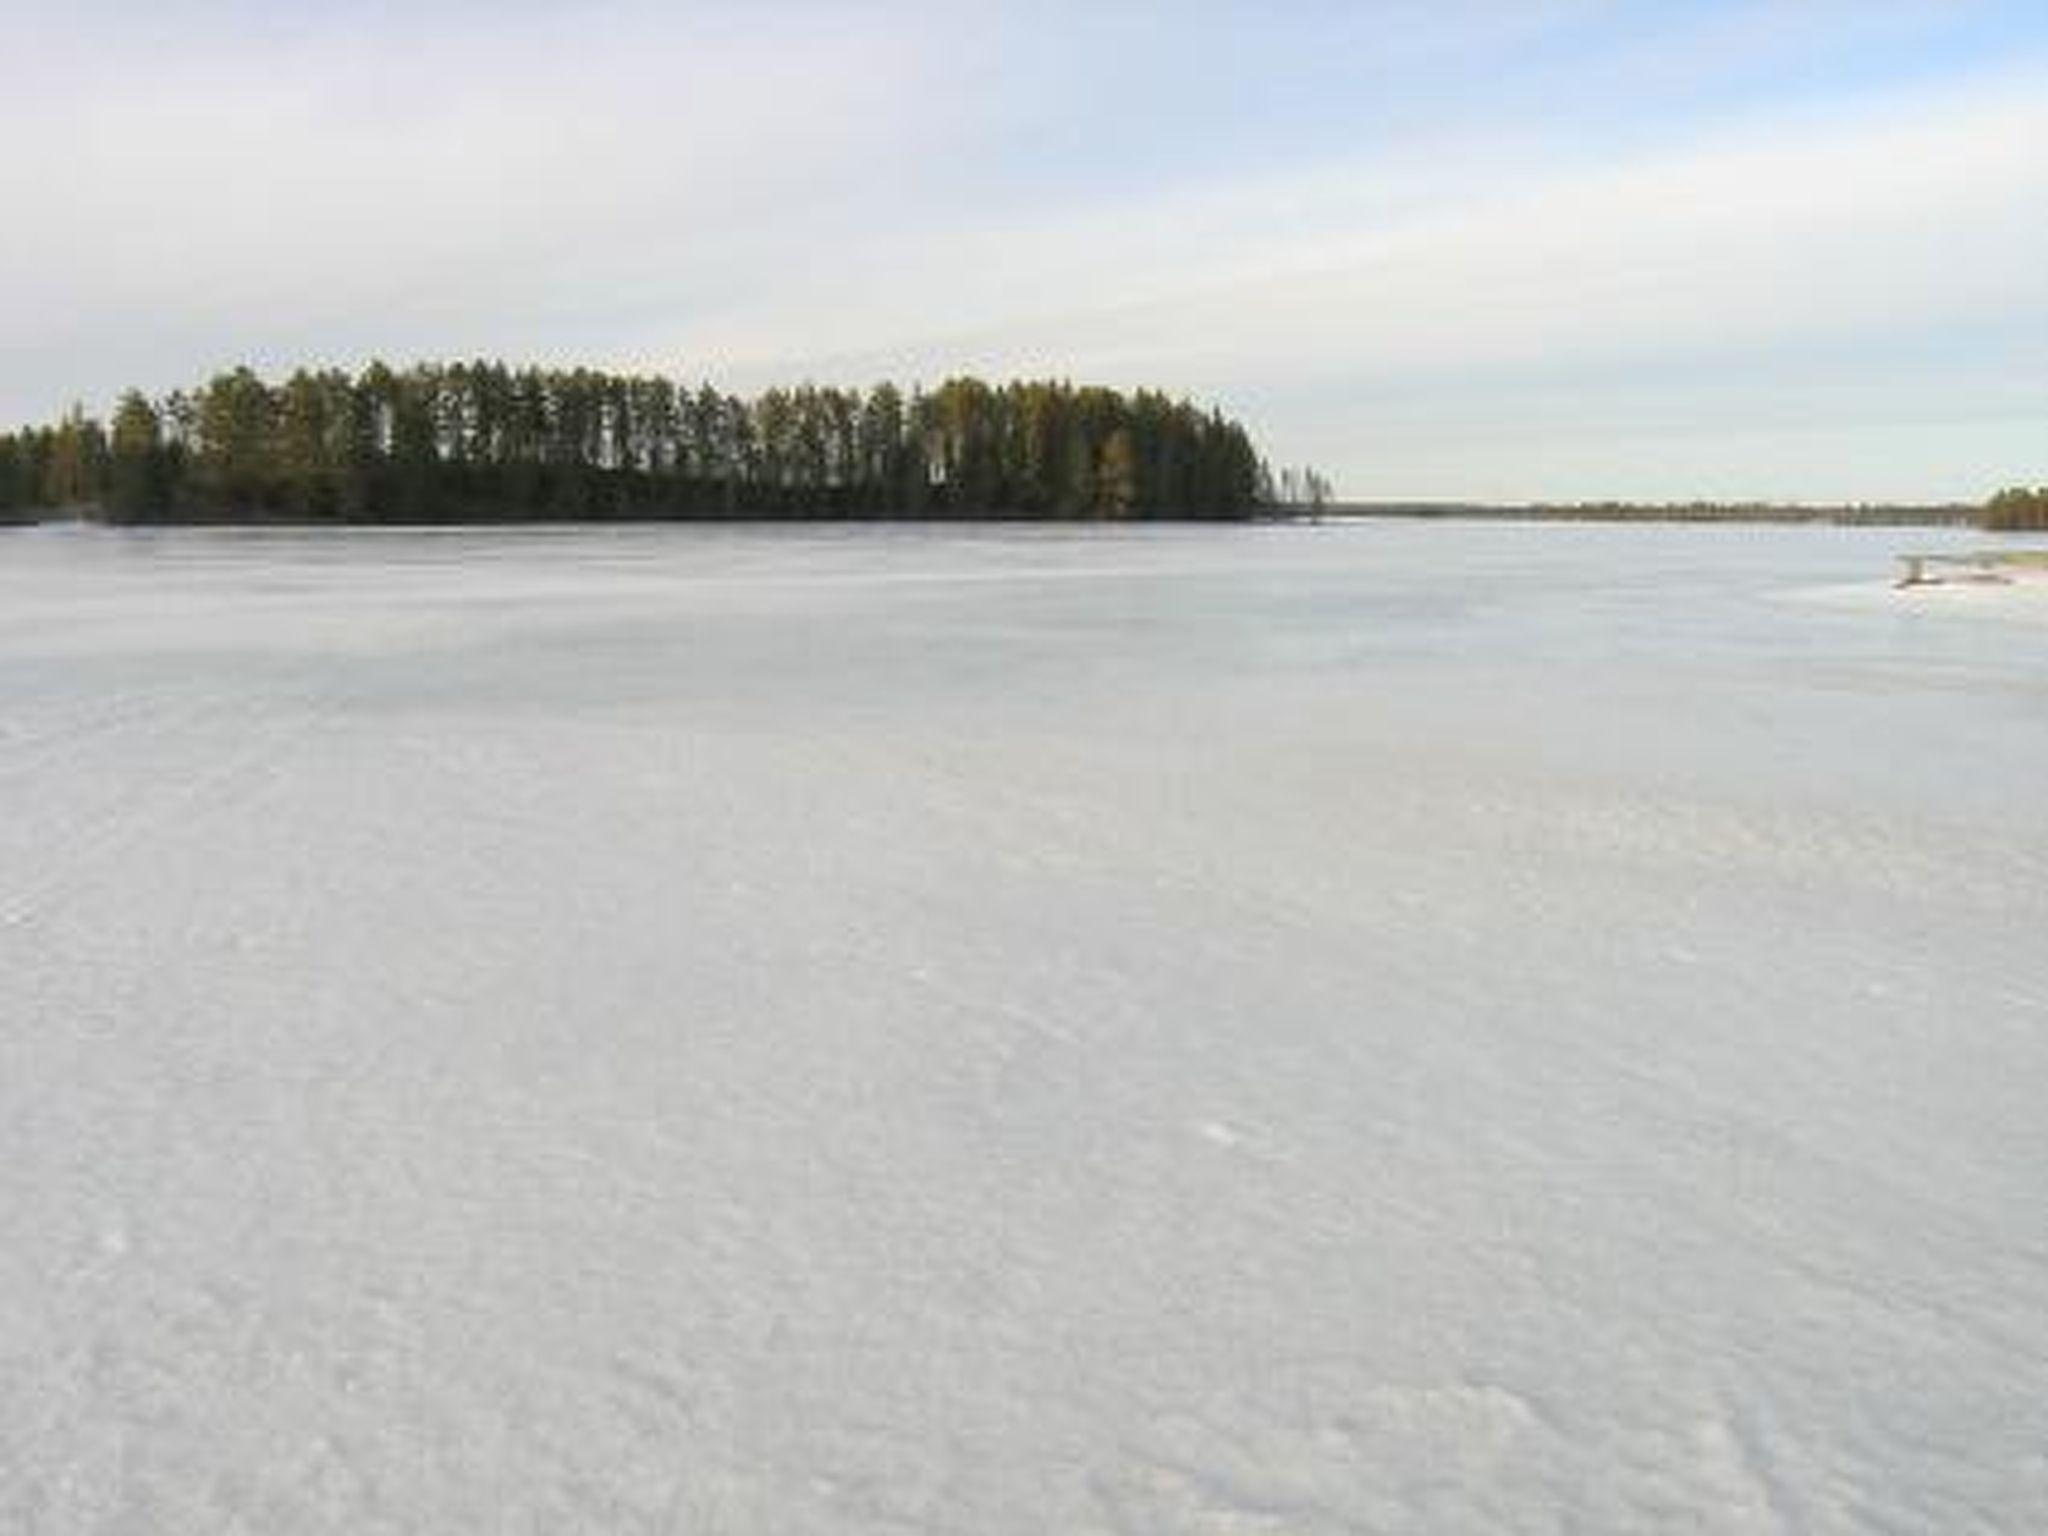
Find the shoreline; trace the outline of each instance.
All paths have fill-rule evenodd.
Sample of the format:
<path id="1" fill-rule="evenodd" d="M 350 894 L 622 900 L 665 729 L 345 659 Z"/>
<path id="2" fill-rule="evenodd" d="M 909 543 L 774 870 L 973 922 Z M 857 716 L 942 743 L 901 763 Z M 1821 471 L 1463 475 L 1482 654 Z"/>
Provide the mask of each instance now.
<path id="1" fill-rule="evenodd" d="M 1229 516 L 1060 517 L 998 512 L 931 516 L 836 516 L 712 515 L 563 518 L 489 517 L 406 520 L 217 515 L 154 518 L 146 520 L 114 519 L 68 509 L 0 516 L 0 529 L 78 527 L 125 531 L 147 529 L 399 530 L 720 526 L 1014 526 L 1089 527 L 1174 526 L 1307 526 L 1385 522 L 1454 522 L 1685 526 L 1776 527 L 1801 526 L 1971 530 L 1990 538 L 2030 532 L 1985 528 L 1971 508 L 1902 505 L 1877 508 L 1550 507 L 1539 505 L 1350 504 L 1314 511 L 1304 508 L 1273 509 Z"/>
<path id="2" fill-rule="evenodd" d="M 1301 513 L 1302 518 L 1325 521 L 1506 521 L 1583 523 L 1714 524 L 1770 526 L 1807 525 L 1887 527 L 1980 527 L 1981 508 L 1960 504 L 1723 504 L 1589 503 L 1585 504 L 1513 503 L 1362 502 L 1328 506 L 1321 514 Z"/>

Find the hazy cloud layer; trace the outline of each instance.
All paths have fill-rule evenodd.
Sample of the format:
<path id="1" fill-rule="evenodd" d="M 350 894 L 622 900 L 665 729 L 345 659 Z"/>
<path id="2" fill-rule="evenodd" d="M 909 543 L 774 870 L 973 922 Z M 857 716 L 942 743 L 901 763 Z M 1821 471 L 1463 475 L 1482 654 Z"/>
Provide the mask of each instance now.
<path id="1" fill-rule="evenodd" d="M 1968 496 L 2048 468 L 2048 21 L 2024 4 L 1370 4 L 1081 6 L 1077 5 L 334 6 L 309 17 L 238 4 L 105 5 L 86 21 L 0 9 L 15 57 L 0 126 L 15 151 L 0 168 L 0 419 L 37 416 L 134 382 L 161 389 L 244 359 L 266 366 L 467 353 L 634 364 L 731 381 L 1025 371 L 1185 388 L 1248 414 L 1281 456 L 1316 460 L 1355 495 Z"/>

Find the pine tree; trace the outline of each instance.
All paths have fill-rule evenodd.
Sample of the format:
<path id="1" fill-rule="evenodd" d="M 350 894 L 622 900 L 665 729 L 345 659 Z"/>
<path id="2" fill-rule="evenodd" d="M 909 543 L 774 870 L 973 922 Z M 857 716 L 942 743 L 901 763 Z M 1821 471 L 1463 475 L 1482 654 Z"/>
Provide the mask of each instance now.
<path id="1" fill-rule="evenodd" d="M 110 439 L 107 509 L 110 519 L 125 523 L 158 521 L 169 512 L 169 476 L 159 413 L 139 391 L 129 390 L 120 399 L 113 420 Z"/>
<path id="2" fill-rule="evenodd" d="M 24 451 L 20 437 L 15 434 L 0 434 L 0 519 L 13 520 L 29 509 L 30 498 L 27 492 Z"/>
<path id="3" fill-rule="evenodd" d="M 1132 435 L 1128 428 L 1119 426 L 1103 443 L 1097 470 L 1095 488 L 1095 508 L 1097 515 L 1105 519 L 1118 520 L 1129 518 L 1139 504 L 1140 490 L 1138 459 Z"/>

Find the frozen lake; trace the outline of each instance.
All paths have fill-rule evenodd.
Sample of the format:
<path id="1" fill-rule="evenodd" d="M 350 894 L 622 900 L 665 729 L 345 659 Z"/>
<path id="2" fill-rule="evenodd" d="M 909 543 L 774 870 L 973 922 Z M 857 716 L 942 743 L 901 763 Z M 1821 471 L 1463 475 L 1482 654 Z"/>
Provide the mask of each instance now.
<path id="1" fill-rule="evenodd" d="M 2036 1532 L 2048 1528 L 2048 629 L 2035 593 L 1887 591 L 1895 550 L 1980 542 L 1955 532 L 1461 525 L 1146 530 L 659 530 L 477 534 L 0 533 L 0 1530 L 28 1533 Z"/>

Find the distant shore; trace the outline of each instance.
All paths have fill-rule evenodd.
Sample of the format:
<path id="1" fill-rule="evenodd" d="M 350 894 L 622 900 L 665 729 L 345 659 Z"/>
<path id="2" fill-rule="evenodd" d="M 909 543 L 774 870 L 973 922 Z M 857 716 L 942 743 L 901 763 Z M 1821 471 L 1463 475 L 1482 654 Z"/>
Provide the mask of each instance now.
<path id="1" fill-rule="evenodd" d="M 1984 529 L 1981 509 L 1964 506 L 1716 506 L 1394 503 L 1333 503 L 1324 507 L 1280 506 L 1224 518 L 1194 512 L 1181 517 L 1163 511 L 1133 519 L 1080 518 L 1008 511 L 977 513 L 953 509 L 913 515 L 898 512 L 862 517 L 816 514 L 646 512 L 630 516 L 577 517 L 556 515 L 342 518 L 271 513 L 252 515 L 193 509 L 157 517 L 144 525 L 167 528 L 348 529 L 706 525 L 753 523 L 842 525 L 854 523 L 983 524 L 1053 523 L 1104 526 L 1136 522 L 1202 524 L 1222 522 L 1293 524 L 1387 521 L 1467 521 L 1756 526 L 1947 527 Z M 135 525 L 109 515 L 97 505 L 0 512 L 0 529 L 75 523 L 118 527 Z"/>
<path id="2" fill-rule="evenodd" d="M 1320 509 L 1290 508 L 1296 516 L 1325 519 L 1467 520 L 1719 524 L 1806 524 L 1885 527 L 1976 526 L 1982 517 L 1982 508 L 1964 504 L 1888 504 L 1656 503 L 1603 502 L 1593 503 L 1481 503 L 1416 501 L 1333 502 Z"/>

